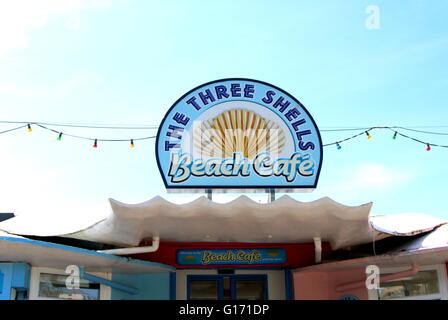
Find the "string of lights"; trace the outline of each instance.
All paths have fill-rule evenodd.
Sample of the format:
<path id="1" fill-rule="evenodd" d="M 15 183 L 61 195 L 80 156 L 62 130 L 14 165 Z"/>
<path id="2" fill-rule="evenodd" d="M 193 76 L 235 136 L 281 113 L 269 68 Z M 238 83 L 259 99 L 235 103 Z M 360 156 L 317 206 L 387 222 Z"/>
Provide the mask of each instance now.
<path id="1" fill-rule="evenodd" d="M 68 127 L 88 129 L 96 129 L 141 130 L 156 130 L 160 127 L 156 125 L 128 124 L 83 124 L 47 122 L 13 121 L 0 121 L 0 124 L 16 124 L 29 125 L 41 125 L 49 127 Z M 386 127 L 324 127 L 320 128 L 321 133 L 322 132 L 357 131 L 362 130 L 370 130 L 373 128 L 384 128 L 399 129 L 416 132 L 435 135 L 448 135 L 448 132 L 439 132 L 420 130 L 415 129 L 418 128 L 448 128 L 448 126 L 409 126 L 405 127 L 401 126 L 388 126 Z"/>
<path id="2" fill-rule="evenodd" d="M 419 131 L 417 132 L 428 134 L 444 135 L 447 133 L 434 132 L 414 130 L 408 128 L 395 126 L 396 127 L 372 127 L 365 131 L 352 136 L 348 137 L 347 138 L 323 145 L 324 147 L 328 146 L 335 145 L 338 150 L 342 150 L 341 143 L 355 138 L 361 136 L 365 134 L 368 140 L 372 138 L 369 131 L 380 129 L 385 129 L 390 130 L 395 133 L 392 135 L 392 139 L 396 140 L 397 136 L 398 135 L 405 138 L 415 141 L 426 146 L 426 150 L 429 151 L 431 150 L 431 146 L 433 147 L 448 148 L 448 145 L 443 145 L 421 140 L 407 135 L 397 131 L 397 127 L 404 130 Z"/>
<path id="3" fill-rule="evenodd" d="M 157 129 L 157 126 L 113 126 L 95 125 L 73 124 L 30 122 L 0 121 L 3 124 L 21 124 L 20 126 L 9 129 L 8 130 L 0 131 L 0 135 L 21 129 L 26 127 L 29 133 L 33 131 L 32 126 L 38 127 L 58 134 L 56 140 L 61 141 L 63 136 L 86 140 L 93 141 L 93 147 L 98 148 L 98 142 L 129 142 L 131 149 L 135 147 L 134 141 L 147 140 L 156 138 L 156 135 L 135 138 L 117 139 L 110 139 L 81 136 L 63 132 L 50 127 L 50 126 L 83 128 L 96 129 L 147 129 Z M 432 147 L 448 148 L 448 145 L 444 145 L 418 139 L 403 133 L 399 130 L 406 130 L 423 134 L 440 135 L 444 136 L 448 134 L 444 132 L 436 132 L 423 130 L 419 130 L 407 127 L 397 126 L 382 126 L 384 127 L 376 126 L 378 127 L 339 128 L 319 130 L 323 132 L 342 131 L 359 131 L 359 132 L 351 136 L 322 145 L 325 147 L 335 145 L 338 150 L 342 149 L 341 144 L 364 135 L 369 139 L 372 139 L 371 131 L 385 129 L 393 132 L 392 139 L 396 140 L 397 136 L 403 137 L 424 145 L 426 146 L 426 150 L 430 151 Z"/>
<path id="4" fill-rule="evenodd" d="M 58 134 L 57 140 L 60 141 L 62 140 L 62 135 L 68 136 L 74 138 L 82 139 L 87 140 L 94 141 L 93 147 L 96 148 L 98 147 L 98 143 L 99 141 L 106 142 L 120 142 L 129 141 L 130 143 L 130 147 L 133 148 L 135 147 L 134 141 L 146 140 L 155 138 L 157 136 L 150 136 L 137 138 L 127 139 L 102 139 L 87 137 L 70 134 L 68 134 L 52 129 L 40 124 L 37 124 L 38 127 L 54 132 Z M 30 124 L 28 124 L 28 131 L 32 130 Z"/>

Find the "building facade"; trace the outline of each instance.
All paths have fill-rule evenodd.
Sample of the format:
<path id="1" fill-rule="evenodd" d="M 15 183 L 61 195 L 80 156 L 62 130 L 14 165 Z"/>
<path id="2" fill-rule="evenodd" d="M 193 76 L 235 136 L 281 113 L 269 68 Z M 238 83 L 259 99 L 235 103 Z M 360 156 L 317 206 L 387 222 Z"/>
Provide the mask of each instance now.
<path id="1" fill-rule="evenodd" d="M 12 218 L 0 223 L 0 298 L 4 300 L 15 299 L 37 299 L 170 300 L 222 299 L 239 300 L 338 300 L 429 299 L 448 299 L 447 267 L 448 255 L 448 226 L 440 219 L 419 215 L 369 216 L 371 204 L 352 207 L 342 205 L 328 198 L 306 203 L 285 196 L 271 203 L 259 204 L 243 196 L 227 204 L 218 204 L 204 197 L 186 205 L 176 205 L 158 197 L 141 204 L 131 205 L 111 200 L 113 213 L 104 220 L 93 223 L 88 227 L 57 235 L 49 234 L 38 225 L 23 233 L 23 219 Z"/>

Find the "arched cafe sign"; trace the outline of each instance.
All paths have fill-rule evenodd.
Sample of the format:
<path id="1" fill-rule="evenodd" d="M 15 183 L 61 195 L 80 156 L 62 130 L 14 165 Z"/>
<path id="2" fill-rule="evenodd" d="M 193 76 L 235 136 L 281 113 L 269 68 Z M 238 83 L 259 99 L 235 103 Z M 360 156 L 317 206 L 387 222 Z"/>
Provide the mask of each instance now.
<path id="1" fill-rule="evenodd" d="M 319 131 L 311 115 L 299 101 L 287 92 L 270 84 L 255 80 L 240 78 L 233 78 L 209 82 L 193 89 L 177 100 L 164 117 L 157 134 L 156 151 L 158 166 L 168 192 L 203 192 L 208 189 L 224 192 L 262 192 L 268 189 L 283 192 L 305 191 L 314 189 L 317 184 L 322 162 L 322 144 Z"/>

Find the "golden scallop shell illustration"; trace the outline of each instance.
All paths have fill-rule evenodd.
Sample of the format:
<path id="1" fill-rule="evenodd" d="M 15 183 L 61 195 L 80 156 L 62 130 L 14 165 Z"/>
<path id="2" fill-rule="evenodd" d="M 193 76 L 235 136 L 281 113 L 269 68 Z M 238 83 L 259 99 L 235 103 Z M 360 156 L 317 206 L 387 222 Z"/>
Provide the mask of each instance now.
<path id="1" fill-rule="evenodd" d="M 277 123 L 271 120 L 266 119 L 254 112 L 241 109 L 231 109 L 223 112 L 214 118 L 203 121 L 195 124 L 193 132 L 193 143 L 195 150 L 199 155 L 207 157 L 232 157 L 234 153 L 241 153 L 245 158 L 252 159 L 262 152 L 269 152 L 272 154 L 277 155 L 281 153 L 285 145 L 285 136 L 283 131 Z"/>

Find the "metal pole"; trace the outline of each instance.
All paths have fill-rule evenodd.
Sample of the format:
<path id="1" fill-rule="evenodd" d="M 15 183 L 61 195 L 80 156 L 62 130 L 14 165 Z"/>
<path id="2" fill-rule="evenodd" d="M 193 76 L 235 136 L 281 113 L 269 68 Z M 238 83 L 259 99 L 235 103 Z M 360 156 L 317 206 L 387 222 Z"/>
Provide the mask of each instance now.
<path id="1" fill-rule="evenodd" d="M 212 200 L 212 189 L 206 189 L 207 197 L 211 202 Z"/>
<path id="2" fill-rule="evenodd" d="M 275 201 L 275 189 L 269 189 L 269 202 L 271 202 Z"/>

